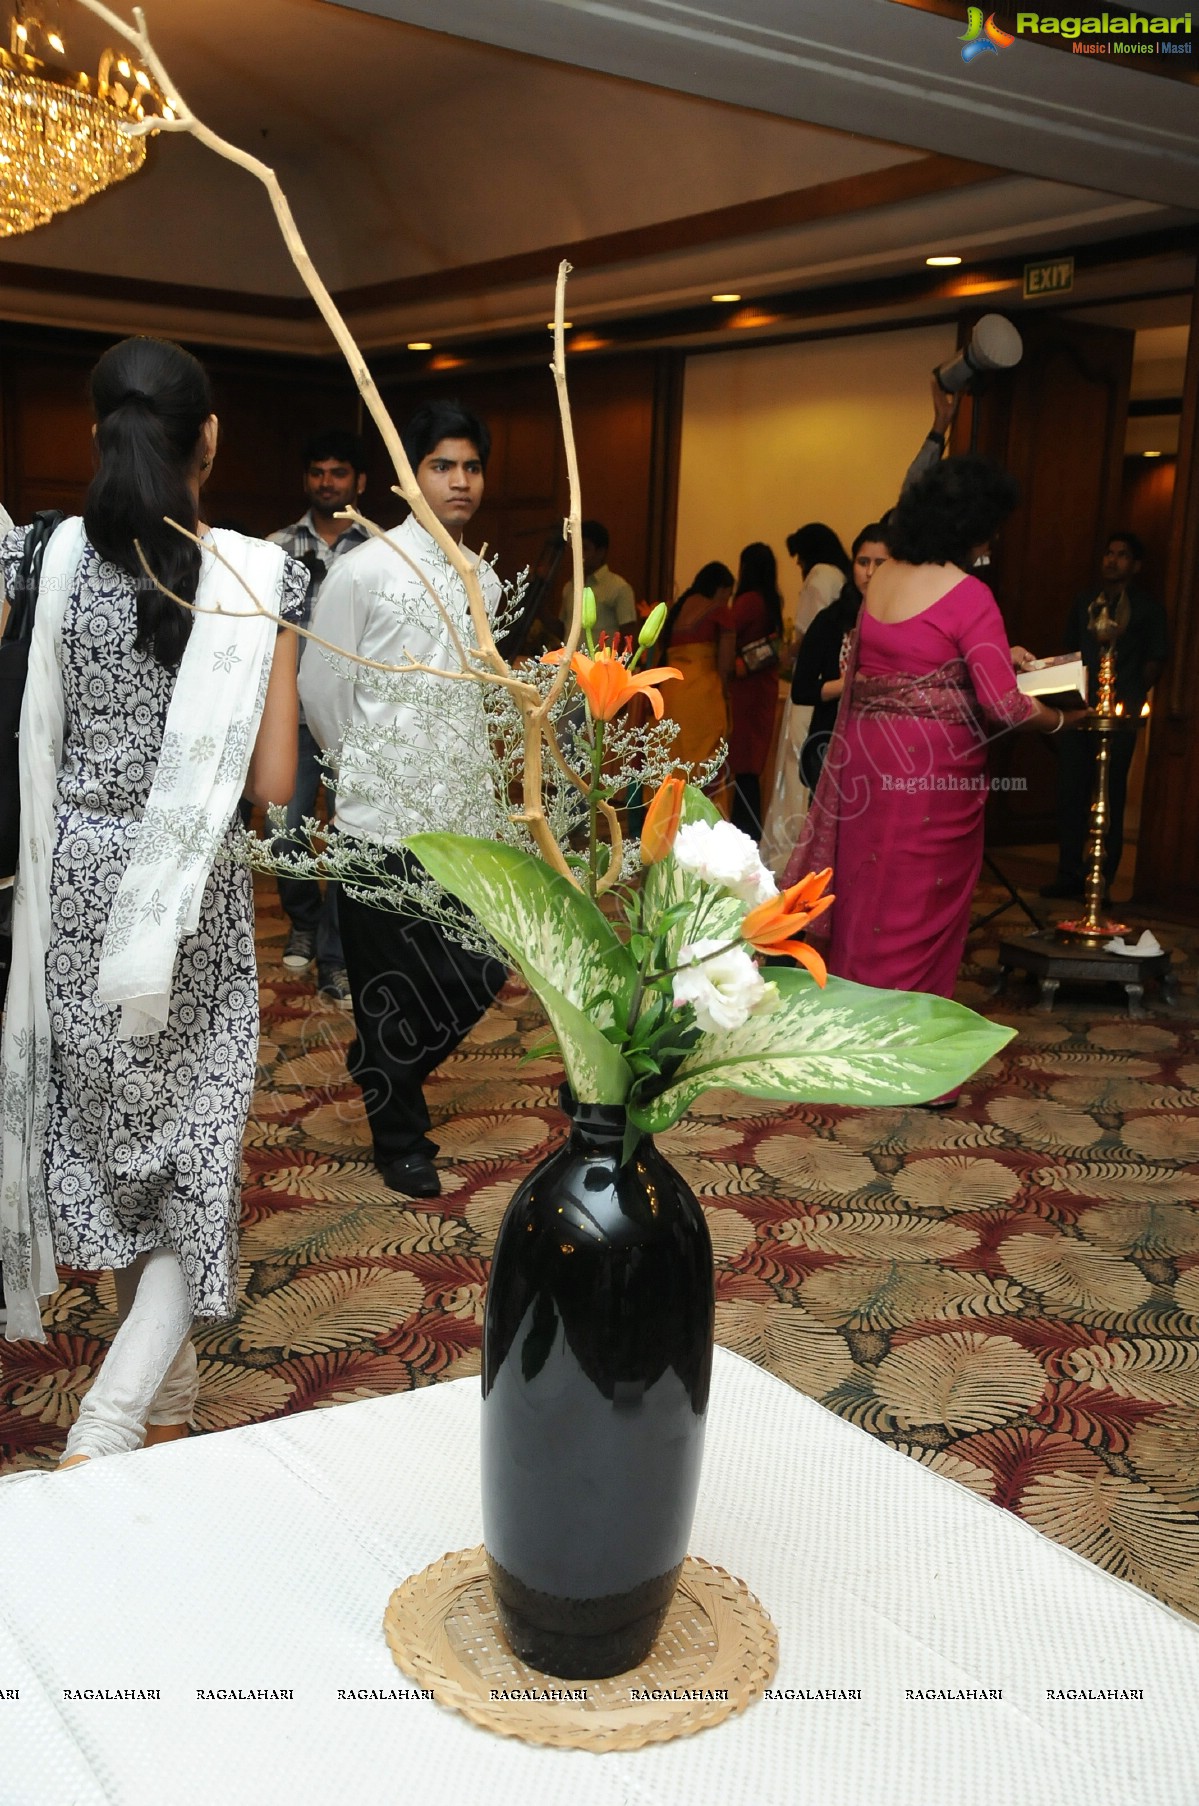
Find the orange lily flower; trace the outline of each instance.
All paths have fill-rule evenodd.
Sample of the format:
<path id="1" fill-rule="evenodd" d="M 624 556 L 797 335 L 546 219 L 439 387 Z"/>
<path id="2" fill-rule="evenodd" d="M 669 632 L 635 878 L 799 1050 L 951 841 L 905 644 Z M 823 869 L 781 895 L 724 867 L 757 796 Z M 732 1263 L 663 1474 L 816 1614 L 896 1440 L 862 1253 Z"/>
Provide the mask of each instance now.
<path id="1" fill-rule="evenodd" d="M 806 967 L 820 987 L 827 982 L 827 968 L 821 956 L 805 942 L 794 937 L 831 906 L 835 899 L 833 895 L 825 893 L 833 869 L 827 868 L 819 873 L 812 873 L 784 892 L 769 899 L 748 912 L 741 923 L 741 936 L 759 952 L 765 954 L 788 954 Z"/>
<path id="2" fill-rule="evenodd" d="M 683 778 L 672 776 L 663 781 L 648 807 L 645 817 L 640 844 L 641 862 L 643 866 L 649 866 L 662 860 L 671 849 L 680 824 L 684 800 L 685 785 Z"/>
<path id="3" fill-rule="evenodd" d="M 635 697 L 643 694 L 648 698 L 656 719 L 663 717 L 664 705 L 656 687 L 663 681 L 683 678 L 683 673 L 674 667 L 656 667 L 648 671 L 631 675 L 622 660 L 606 645 L 592 658 L 577 650 L 571 658 L 571 668 L 594 719 L 608 722 Z M 561 663 L 564 647 L 542 655 L 542 663 Z"/>

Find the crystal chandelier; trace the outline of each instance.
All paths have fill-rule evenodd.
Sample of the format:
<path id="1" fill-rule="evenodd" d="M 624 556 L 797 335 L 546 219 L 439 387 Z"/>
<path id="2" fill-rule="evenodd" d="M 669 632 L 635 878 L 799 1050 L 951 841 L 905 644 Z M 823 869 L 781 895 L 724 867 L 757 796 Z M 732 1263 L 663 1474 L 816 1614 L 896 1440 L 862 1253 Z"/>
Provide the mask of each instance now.
<path id="1" fill-rule="evenodd" d="M 174 112 L 147 73 L 118 51 L 104 51 L 95 77 L 68 69 L 62 34 L 16 1 L 11 7 L 9 50 L 0 49 L 0 238 L 28 232 L 139 170 L 146 158 L 146 136 L 127 136 L 121 123 L 174 117 Z"/>

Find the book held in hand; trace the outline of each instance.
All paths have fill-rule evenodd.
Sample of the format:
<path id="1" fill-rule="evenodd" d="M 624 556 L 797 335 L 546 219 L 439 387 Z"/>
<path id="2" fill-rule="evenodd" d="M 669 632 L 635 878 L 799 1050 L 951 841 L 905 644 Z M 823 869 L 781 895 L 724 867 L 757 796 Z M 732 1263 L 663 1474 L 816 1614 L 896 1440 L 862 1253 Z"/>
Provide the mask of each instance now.
<path id="1" fill-rule="evenodd" d="M 1079 652 L 1036 660 L 1027 670 L 1017 673 L 1016 682 L 1021 692 L 1032 697 L 1046 706 L 1068 712 L 1087 708 L 1088 673 Z"/>

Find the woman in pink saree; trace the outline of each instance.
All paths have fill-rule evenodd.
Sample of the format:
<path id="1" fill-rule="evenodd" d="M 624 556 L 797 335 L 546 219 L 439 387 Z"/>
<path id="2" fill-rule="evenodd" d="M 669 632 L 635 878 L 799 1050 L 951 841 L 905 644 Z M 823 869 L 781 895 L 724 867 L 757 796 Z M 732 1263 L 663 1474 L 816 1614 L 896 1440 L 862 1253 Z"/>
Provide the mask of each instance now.
<path id="1" fill-rule="evenodd" d="M 952 995 L 964 948 L 974 889 L 981 869 L 989 740 L 1019 728 L 1056 732 L 1075 720 L 1020 693 L 1013 673 L 1030 655 L 1010 646 L 992 591 L 968 570 L 1019 500 L 1016 482 L 987 461 L 973 456 L 946 460 L 907 490 L 888 521 L 891 558 L 875 572 L 863 606 L 832 740 L 805 828 L 784 876 L 784 884 L 831 864 L 837 903 L 816 927 L 827 938 L 829 971 L 865 985 Z"/>

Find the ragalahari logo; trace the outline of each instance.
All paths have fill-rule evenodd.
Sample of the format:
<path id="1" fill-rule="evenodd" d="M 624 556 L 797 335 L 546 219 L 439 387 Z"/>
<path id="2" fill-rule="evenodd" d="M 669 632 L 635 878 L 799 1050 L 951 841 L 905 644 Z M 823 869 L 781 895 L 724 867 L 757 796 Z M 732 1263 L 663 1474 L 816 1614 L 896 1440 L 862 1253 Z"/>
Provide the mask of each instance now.
<path id="1" fill-rule="evenodd" d="M 981 7 L 971 5 L 968 9 L 968 30 L 962 37 L 962 60 L 968 63 L 984 52 L 998 53 L 1001 48 L 1007 48 L 1015 42 L 1015 38 L 996 25 L 993 13 L 985 16 Z"/>

